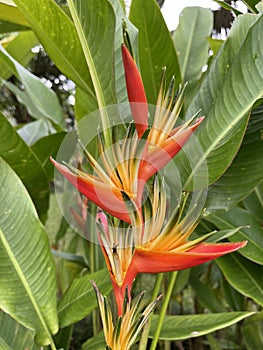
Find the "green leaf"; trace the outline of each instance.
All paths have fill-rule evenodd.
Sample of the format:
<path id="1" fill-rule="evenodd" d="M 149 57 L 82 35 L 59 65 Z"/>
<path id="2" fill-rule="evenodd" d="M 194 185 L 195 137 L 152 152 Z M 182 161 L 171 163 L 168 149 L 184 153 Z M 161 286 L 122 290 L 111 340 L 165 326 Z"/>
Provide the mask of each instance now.
<path id="1" fill-rule="evenodd" d="M 133 0 L 130 11 L 130 19 L 135 26 L 139 29 L 139 55 L 141 72 L 148 101 L 151 104 L 156 104 L 162 73 L 162 68 L 166 65 L 166 74 L 167 82 L 169 83 L 172 77 L 175 76 L 175 86 L 181 82 L 181 77 L 179 65 L 175 48 L 170 34 L 156 0 Z"/>
<path id="2" fill-rule="evenodd" d="M 29 62 L 35 55 L 32 51 L 32 47 L 38 44 L 38 40 L 32 31 L 25 31 L 18 34 L 10 41 L 9 41 L 7 45 L 3 45 L 7 52 L 18 62 L 24 66 L 26 66 Z M 8 66 L 1 58 L 0 73 L 0 77 L 6 80 L 13 74 L 12 70 Z"/>
<path id="3" fill-rule="evenodd" d="M 6 350 L 11 349 L 15 350 L 16 349 L 25 349 L 36 350 L 41 348 L 36 346 L 34 342 L 34 338 L 35 332 L 32 330 L 26 328 L 17 322 L 12 318 L 1 310 L 0 315 L 0 349 Z M 1 347 L 2 343 L 5 342 L 5 346 Z"/>
<path id="4" fill-rule="evenodd" d="M 69 288 L 62 297 L 58 307 L 58 314 L 60 322 L 60 327 L 65 327 L 79 321 L 89 314 L 91 311 L 97 307 L 97 301 L 95 293 L 92 285 L 91 280 L 95 281 L 97 286 L 104 295 L 109 293 L 111 289 L 111 283 L 106 269 L 103 269 L 91 274 L 86 275 L 82 277 L 75 279 L 72 283 Z"/>
<path id="5" fill-rule="evenodd" d="M 26 143 L 26 144 L 30 146 L 36 142 L 43 137 L 44 137 L 55 131 L 50 123 L 42 118 L 36 121 L 27 123 L 23 126 L 21 128 L 17 129 L 17 132 L 20 136 Z"/>
<path id="6" fill-rule="evenodd" d="M 262 78 L 263 74 L 263 48 L 258 38 L 263 30 L 263 15 L 247 15 L 238 17 L 228 38 L 222 46 L 218 54 L 215 58 L 197 94 L 193 100 L 187 112 L 186 120 L 200 110 L 206 116 L 205 120 L 195 133 L 201 149 L 200 154 L 196 150 L 196 142 L 188 142 L 184 147 L 184 153 L 180 152 L 175 159 L 176 165 L 180 170 L 182 181 L 187 189 L 193 189 L 192 181 L 194 181 L 195 189 L 206 186 L 220 177 L 232 161 L 240 145 L 248 120 L 249 112 L 253 105 L 263 94 Z"/>
<path id="7" fill-rule="evenodd" d="M 0 146 L 0 155 L 13 169 L 21 179 L 28 191 L 34 203 L 38 213 L 41 218 L 44 219 L 48 210 L 49 200 L 49 186 L 46 174 L 39 160 L 26 144 L 20 137 L 15 130 L 0 112 L 0 137 L 1 141 Z"/>
<path id="8" fill-rule="evenodd" d="M 29 25 L 25 17 L 21 11 L 15 6 L 11 4 L 6 3 L 2 1 L 0 3 L 0 20 L 1 20 L 17 24 L 19 25 L 28 27 Z"/>
<path id="9" fill-rule="evenodd" d="M 4 34 L 13 32 L 17 32 L 21 31 L 26 30 L 29 28 L 27 27 L 21 26 L 17 24 L 12 23 L 3 21 L 0 21 L 0 32 L 1 34 L 5 33 Z"/>
<path id="10" fill-rule="evenodd" d="M 234 206 L 250 193 L 255 186 L 263 179 L 263 175 L 262 171 L 263 167 L 263 140 L 261 135 L 263 127 L 263 105 L 252 112 L 246 133 L 240 149 L 236 157 L 231 165 L 220 179 L 210 186 L 208 192 L 208 196 L 206 202 L 206 210 L 207 214 L 219 210 L 226 210 Z M 243 186 L 239 186 L 241 182 Z"/>
<path id="11" fill-rule="evenodd" d="M 260 349 L 263 343 L 263 331 L 262 310 L 258 315 L 252 316 L 248 321 L 247 323 L 246 321 L 242 330 L 242 334 L 244 338 L 244 342 L 247 350 L 249 350 Z M 261 315 L 261 320 L 260 318 Z"/>
<path id="12" fill-rule="evenodd" d="M 49 135 L 40 139 L 30 147 L 32 150 L 41 162 L 42 166 L 45 170 L 48 177 L 48 180 L 52 180 L 54 176 L 54 167 L 50 161 L 50 156 L 51 156 L 55 159 L 58 151 L 59 151 L 60 146 L 63 141 L 64 137 L 68 134 L 65 132 L 61 132 L 50 135 Z"/>
<path id="13" fill-rule="evenodd" d="M 115 17 L 113 9 L 110 3 L 104 0 L 99 0 L 95 2 L 91 0 L 86 1 L 80 0 L 68 0 L 68 5 L 77 31 L 92 80 L 99 109 L 101 110 L 101 117 L 104 131 L 109 127 L 109 121 L 104 109 L 108 104 L 112 104 L 116 102 L 114 87 L 114 75 L 113 64 L 114 44 L 115 22 Z"/>
<path id="14" fill-rule="evenodd" d="M 263 265 L 263 248 L 262 235 L 263 231 L 261 226 L 249 212 L 243 209 L 239 208 L 234 208 L 227 212 L 217 213 L 207 217 L 207 220 L 211 222 L 221 229 L 233 229 L 237 227 L 237 225 L 241 225 L 245 226 L 236 233 L 228 238 L 230 241 L 235 242 L 239 241 L 248 240 L 248 244 L 243 248 L 239 250 L 240 254 L 244 256 L 250 260 L 259 264 Z"/>
<path id="15" fill-rule="evenodd" d="M 257 12 L 256 6 L 259 2 L 259 0 L 242 0 L 243 3 L 249 8 L 251 12 Z"/>
<path id="16" fill-rule="evenodd" d="M 217 56 L 216 55 L 219 51 L 224 42 L 224 40 L 219 39 L 215 39 L 210 37 L 208 38 L 207 39 L 209 43 L 210 48 L 213 52 L 213 56 Z"/>
<path id="17" fill-rule="evenodd" d="M 14 0 L 20 10 L 24 15 L 47 53 L 61 71 L 83 89 L 88 92 L 90 99 L 94 100 L 95 98 L 93 87 L 78 36 L 74 25 L 71 20 L 59 6 L 52 0 L 40 0 L 36 1 L 28 0 Z"/>
<path id="18" fill-rule="evenodd" d="M 56 333 L 58 329 L 56 306 L 56 291 L 55 268 L 53 259 L 50 250 L 48 238 L 45 230 L 38 218 L 32 202 L 21 181 L 9 166 L 1 158 L 0 163 L 0 210 L 1 214 L 0 221 L 0 255 L 1 259 L 0 268 L 0 307 L 19 322 L 36 332 L 36 340 L 39 345 L 47 345 L 52 343 L 52 334 Z"/>
<path id="19" fill-rule="evenodd" d="M 252 214 L 253 214 L 260 224 L 262 224 L 263 216 L 263 180 L 254 190 L 249 196 L 244 199 L 242 203 L 247 210 Z"/>
<path id="20" fill-rule="evenodd" d="M 25 91 L 21 91 L 14 85 L 8 82 L 5 83 L 17 96 L 20 100 L 27 108 L 34 118 L 37 114 L 40 118 L 45 118 L 50 120 L 59 125 L 63 125 L 63 116 L 61 107 L 57 96 L 54 91 L 49 88 L 37 77 L 31 73 L 21 65 L 13 58 L 0 46 L 0 57 L 7 63 L 9 67 L 13 72 L 21 81 L 24 85 Z"/>
<path id="21" fill-rule="evenodd" d="M 82 346 L 81 350 L 88 350 L 92 349 L 101 350 L 105 350 L 105 346 L 106 346 L 104 335 L 102 330 L 101 332 L 98 333 L 98 334 L 91 338 L 86 341 Z"/>
<path id="22" fill-rule="evenodd" d="M 226 279 L 230 284 L 233 287 L 242 294 L 253 299 L 257 303 L 262 306 L 263 304 L 263 267 L 252 262 L 244 258 L 238 253 L 233 253 L 215 260 L 217 264 L 218 264 Z"/>
<path id="23" fill-rule="evenodd" d="M 169 340 L 173 340 L 188 339 L 188 338 L 201 336 L 232 325 L 240 321 L 245 318 L 250 316 L 254 314 L 254 312 L 229 312 L 225 313 L 206 314 L 196 315 L 191 315 L 169 316 L 165 317 L 163 325 L 160 336 L 160 339 Z M 150 338 L 154 335 L 158 320 L 158 315 L 154 315 L 152 319 L 151 327 L 150 332 Z"/>
<path id="24" fill-rule="evenodd" d="M 212 10 L 210 10 L 199 7 L 187 7 L 181 13 L 178 26 L 173 35 L 173 39 L 176 49 L 180 65 L 182 80 L 185 82 L 192 82 L 201 78 L 202 73 L 202 69 L 208 61 L 208 52 L 209 46 L 207 38 L 211 33 L 213 22 Z"/>
<path id="25" fill-rule="evenodd" d="M 194 271 L 191 275 L 190 282 L 193 289 L 196 295 L 197 301 L 205 308 L 212 312 L 221 312 L 225 311 L 225 309 L 224 305 L 221 300 L 220 300 L 216 294 L 216 291 L 211 288 L 210 286 L 199 280 L 199 278 L 195 275 Z"/>
<path id="26" fill-rule="evenodd" d="M 213 25 L 213 20 L 212 11 L 210 10 L 199 7 L 186 7 L 181 13 L 178 26 L 173 35 L 173 40 L 177 53 L 181 72 L 182 80 L 189 83 L 186 90 L 184 99 L 186 104 L 188 105 L 196 91 L 199 87 L 201 82 L 199 81 L 203 73 L 202 72 L 203 67 L 207 64 L 208 58 L 209 44 L 207 38 L 210 36 Z"/>

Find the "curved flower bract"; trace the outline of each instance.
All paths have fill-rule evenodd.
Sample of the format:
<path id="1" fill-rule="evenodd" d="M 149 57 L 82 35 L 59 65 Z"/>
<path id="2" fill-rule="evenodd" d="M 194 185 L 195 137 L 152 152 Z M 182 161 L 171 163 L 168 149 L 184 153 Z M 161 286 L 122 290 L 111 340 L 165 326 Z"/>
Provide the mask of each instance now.
<path id="1" fill-rule="evenodd" d="M 121 220 L 130 222 L 130 217 L 122 195 L 123 191 L 135 203 L 139 211 L 144 188 L 148 179 L 166 165 L 180 150 L 205 118 L 201 117 L 194 122 L 195 117 L 178 127 L 174 127 L 182 109 L 183 95 L 185 87 L 179 89 L 177 97 L 175 99 L 175 89 L 172 81 L 167 93 L 165 93 L 165 79 L 163 75 L 152 127 L 149 130 L 148 136 L 143 139 L 142 137 L 148 127 L 148 106 L 146 112 L 146 98 L 140 74 L 133 59 L 123 44 L 122 49 L 128 95 L 136 131 L 134 131 L 131 123 L 126 129 L 124 138 L 120 140 L 117 136 L 118 132 L 117 126 L 112 126 L 112 136 L 113 144 L 106 149 L 103 133 L 98 133 L 97 142 L 99 153 L 99 159 L 96 159 L 83 147 L 86 158 L 93 170 L 93 174 L 88 174 L 78 169 L 68 166 L 61 165 L 51 158 L 51 160 L 56 167 L 78 190 L 102 209 Z"/>
<path id="2" fill-rule="evenodd" d="M 131 213 L 131 225 L 117 234 L 111 235 L 112 239 L 107 242 L 107 249 L 103 240 L 102 243 L 105 257 L 108 262 L 108 267 L 111 272 L 111 278 L 119 313 L 121 313 L 126 288 L 128 288 L 128 295 L 130 295 L 131 286 L 136 276 L 140 273 L 155 273 L 175 271 L 189 268 L 215 259 L 226 254 L 233 252 L 245 246 L 247 242 L 207 243 L 204 241 L 213 234 L 213 232 L 193 240 L 188 240 L 191 235 L 200 221 L 200 215 L 196 215 L 195 210 L 195 206 L 184 214 L 186 198 L 181 201 L 171 217 L 167 221 L 166 216 L 166 194 L 164 188 L 160 186 L 157 177 L 154 182 L 154 189 L 152 198 L 149 198 L 143 207 L 143 223 L 136 209 Z M 122 268 L 120 280 L 114 272 L 113 266 L 118 259 L 118 267 Z M 118 251 L 113 249 L 113 241 L 116 248 L 119 247 Z M 117 258 L 114 258 L 114 254 L 117 254 Z"/>

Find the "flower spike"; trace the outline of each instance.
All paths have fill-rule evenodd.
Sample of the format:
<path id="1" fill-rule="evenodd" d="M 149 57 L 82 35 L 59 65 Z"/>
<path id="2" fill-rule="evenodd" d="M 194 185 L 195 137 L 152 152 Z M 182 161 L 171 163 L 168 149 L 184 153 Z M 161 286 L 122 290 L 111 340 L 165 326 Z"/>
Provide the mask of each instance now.
<path id="1" fill-rule="evenodd" d="M 197 205 L 190 209 L 189 208 L 185 215 L 187 195 L 181 200 L 171 217 L 167 221 L 166 214 L 166 194 L 163 181 L 160 186 L 158 178 L 156 177 L 153 184 L 153 194 L 146 201 L 142 209 L 142 217 L 138 216 L 136 212 L 132 212 L 131 217 L 131 225 L 127 226 L 120 231 L 116 226 L 107 228 L 106 232 L 100 231 L 99 235 L 103 237 L 107 236 L 107 240 L 101 238 L 103 252 L 109 269 L 118 310 L 119 316 L 123 312 L 122 308 L 127 287 L 129 297 L 134 279 L 140 273 L 155 273 L 176 271 L 189 268 L 215 259 L 226 254 L 233 252 L 245 246 L 248 242 L 209 243 L 204 241 L 214 233 L 212 232 L 194 240 L 190 240 L 189 238 L 201 219 L 201 214 L 197 212 Z M 118 259 L 117 272 L 112 249 L 114 243 L 118 248 L 113 252 L 118 254 Z"/>
<path id="2" fill-rule="evenodd" d="M 143 292 L 136 298 L 132 305 L 130 298 L 125 300 L 125 304 L 123 308 L 123 313 L 119 315 L 118 319 L 114 322 L 111 310 L 107 298 L 102 295 L 99 291 L 94 281 L 92 281 L 93 287 L 95 291 L 100 311 L 103 328 L 107 349 L 116 350 L 129 350 L 136 340 L 143 327 L 146 323 L 154 309 L 157 303 L 161 299 L 161 294 L 157 299 L 152 302 L 142 311 L 141 303 L 144 293 Z"/>

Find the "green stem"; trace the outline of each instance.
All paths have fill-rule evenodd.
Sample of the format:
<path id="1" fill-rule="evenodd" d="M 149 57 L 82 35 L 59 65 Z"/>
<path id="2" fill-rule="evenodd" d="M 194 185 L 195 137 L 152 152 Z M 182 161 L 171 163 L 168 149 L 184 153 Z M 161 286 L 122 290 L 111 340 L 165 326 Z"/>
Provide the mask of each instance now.
<path id="1" fill-rule="evenodd" d="M 93 57 L 86 39 L 85 33 L 84 33 L 80 19 L 75 7 L 73 0 L 67 0 L 68 6 L 79 37 L 80 41 L 83 51 L 89 70 L 90 74 L 93 84 L 96 96 L 101 118 L 103 131 L 105 139 L 106 148 L 110 147 L 111 143 L 111 135 L 109 131 L 110 124 L 106 108 L 106 104 L 102 88 Z"/>
<path id="2" fill-rule="evenodd" d="M 57 350 L 57 349 L 53 341 L 53 339 L 51 339 L 51 343 L 50 346 L 52 350 Z"/>
<path id="3" fill-rule="evenodd" d="M 151 320 L 152 315 L 151 315 L 147 323 L 144 327 L 141 335 L 138 350 L 146 350 L 148 341 L 149 332 L 150 328 Z M 152 295 L 151 301 L 153 301 L 157 298 L 160 288 L 163 278 L 164 273 L 159 273 L 156 278 L 154 287 Z"/>
<path id="4" fill-rule="evenodd" d="M 174 285 L 177 275 L 177 271 L 173 272 L 172 272 L 170 280 L 168 287 L 163 303 L 160 313 L 157 326 L 153 339 L 150 349 L 151 350 L 155 350 L 158 342 L 159 337 L 162 327 L 164 319 L 167 309 L 170 299 Z"/>

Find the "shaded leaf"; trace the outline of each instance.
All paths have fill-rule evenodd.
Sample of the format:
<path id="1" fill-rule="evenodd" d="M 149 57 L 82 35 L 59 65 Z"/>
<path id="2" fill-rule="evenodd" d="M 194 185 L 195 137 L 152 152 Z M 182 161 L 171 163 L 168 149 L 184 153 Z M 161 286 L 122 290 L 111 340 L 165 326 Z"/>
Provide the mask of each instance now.
<path id="1" fill-rule="evenodd" d="M 103 331 L 102 331 L 98 333 L 98 334 L 91 338 L 86 341 L 82 346 L 81 350 L 88 350 L 93 349 L 100 350 L 104 350 L 106 345 L 104 336 Z"/>
<path id="2" fill-rule="evenodd" d="M 55 159 L 58 151 L 64 138 L 67 134 L 66 132 L 60 132 L 54 134 L 43 137 L 31 146 L 32 151 L 33 151 L 41 162 L 42 166 L 45 170 L 49 180 L 53 179 L 54 175 L 54 167 L 50 161 L 50 156 L 54 157 Z"/>
<path id="3" fill-rule="evenodd" d="M 1 259 L 0 268 L 0 307 L 19 322 L 36 332 L 36 341 L 41 345 L 47 345 L 52 343 L 52 334 L 57 332 L 58 328 L 56 305 L 56 292 L 55 269 L 54 262 L 50 251 L 49 242 L 46 232 L 39 220 L 32 202 L 21 181 L 7 163 L 0 159 L 0 166 L 1 180 L 0 187 L 0 209 L 1 213 L 0 224 L 0 255 Z"/>
<path id="4" fill-rule="evenodd" d="M 242 294 L 252 299 L 260 305 L 263 306 L 263 267 L 252 262 L 244 258 L 238 253 L 233 253 L 216 260 L 216 262 L 219 266 L 225 277 L 228 282 L 232 286 Z"/>
<path id="5" fill-rule="evenodd" d="M 171 340 L 188 339 L 188 338 L 201 336 L 212 332 L 229 326 L 241 321 L 241 320 L 254 314 L 254 312 L 229 312 L 225 313 L 206 314 L 198 315 L 191 315 L 169 316 L 165 317 L 163 325 L 159 339 Z M 150 337 L 154 336 L 155 329 L 157 326 L 158 319 L 158 315 L 153 315 L 152 320 L 150 333 Z"/>
<path id="6" fill-rule="evenodd" d="M 103 294 L 108 294 L 111 289 L 111 283 L 106 269 L 103 269 L 94 273 L 83 276 L 74 280 L 68 289 L 62 297 L 58 307 L 58 314 L 60 322 L 60 327 L 65 327 L 79 321 L 89 314 L 91 311 L 97 307 L 97 301 L 95 293 L 92 285 L 90 280 L 94 280 L 96 284 Z"/>
<path id="7" fill-rule="evenodd" d="M 38 213 L 43 220 L 45 218 L 49 203 L 49 187 L 46 174 L 39 160 L 26 144 L 20 137 L 15 130 L 0 112 L 0 137 L 1 141 L 0 146 L 0 155 L 13 169 L 21 179 L 28 191 L 34 203 Z"/>
<path id="8" fill-rule="evenodd" d="M 263 180 L 254 190 L 249 196 L 244 199 L 242 203 L 249 212 L 254 215 L 261 225 L 262 225 L 263 221 Z"/>
<path id="9" fill-rule="evenodd" d="M 207 217 L 207 219 L 221 229 L 233 229 L 237 227 L 237 225 L 243 225 L 244 227 L 239 229 L 238 232 L 233 235 L 228 237 L 229 240 L 233 242 L 248 240 L 248 244 L 244 248 L 240 249 L 239 253 L 244 256 L 250 260 L 262 265 L 263 265 L 263 245 L 262 238 L 263 230 L 261 226 L 253 217 L 249 212 L 243 209 L 239 208 L 234 208 L 227 212 L 217 213 Z"/>
<path id="10" fill-rule="evenodd" d="M 13 350 L 18 349 L 25 349 L 36 350 L 41 348 L 34 344 L 34 338 L 35 332 L 21 325 L 8 315 L 1 311 L 0 314 L 0 349 L 6 350 L 9 349 L 8 346 Z M 5 342 L 5 346 L 1 347 L 1 340 Z"/>

